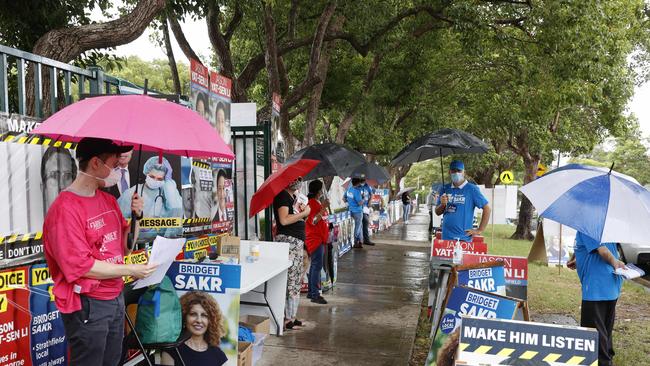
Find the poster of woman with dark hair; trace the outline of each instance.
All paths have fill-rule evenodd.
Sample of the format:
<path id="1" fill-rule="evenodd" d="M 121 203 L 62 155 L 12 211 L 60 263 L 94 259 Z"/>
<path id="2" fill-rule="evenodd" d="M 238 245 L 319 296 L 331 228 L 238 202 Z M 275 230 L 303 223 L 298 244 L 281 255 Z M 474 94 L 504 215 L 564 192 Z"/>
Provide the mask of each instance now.
<path id="1" fill-rule="evenodd" d="M 41 162 L 41 173 L 43 197 L 43 206 L 45 214 L 60 192 L 69 186 L 75 179 L 77 172 L 77 166 L 75 160 L 69 150 L 64 148 L 48 147 L 43 156 Z"/>

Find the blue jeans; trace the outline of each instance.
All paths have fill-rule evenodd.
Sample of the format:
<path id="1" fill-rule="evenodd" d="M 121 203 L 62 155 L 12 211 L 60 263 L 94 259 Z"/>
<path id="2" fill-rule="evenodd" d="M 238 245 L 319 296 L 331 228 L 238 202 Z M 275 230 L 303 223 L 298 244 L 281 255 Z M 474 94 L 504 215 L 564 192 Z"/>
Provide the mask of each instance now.
<path id="1" fill-rule="evenodd" d="M 363 219 L 363 215 L 362 211 L 357 213 L 351 213 L 351 215 L 354 221 L 355 226 L 354 227 L 354 239 L 355 243 L 359 242 L 363 242 L 363 227 L 362 223 Z"/>
<path id="2" fill-rule="evenodd" d="M 403 205 L 404 212 L 403 213 L 403 218 L 404 222 L 408 221 L 410 216 L 411 206 L 411 204 L 407 204 Z"/>
<path id="3" fill-rule="evenodd" d="M 309 295 L 312 299 L 318 298 L 320 294 L 319 292 L 321 279 L 321 271 L 323 267 L 324 245 L 320 245 L 311 255 L 311 262 L 308 275 Z"/>

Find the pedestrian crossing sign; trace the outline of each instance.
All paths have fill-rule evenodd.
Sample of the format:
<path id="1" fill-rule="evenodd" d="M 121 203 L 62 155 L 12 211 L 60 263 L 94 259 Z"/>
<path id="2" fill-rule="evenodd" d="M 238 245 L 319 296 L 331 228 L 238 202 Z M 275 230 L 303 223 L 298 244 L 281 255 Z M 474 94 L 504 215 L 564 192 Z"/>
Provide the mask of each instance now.
<path id="1" fill-rule="evenodd" d="M 511 184 L 514 180 L 514 175 L 512 171 L 506 170 L 501 173 L 499 177 L 501 182 L 504 184 Z"/>

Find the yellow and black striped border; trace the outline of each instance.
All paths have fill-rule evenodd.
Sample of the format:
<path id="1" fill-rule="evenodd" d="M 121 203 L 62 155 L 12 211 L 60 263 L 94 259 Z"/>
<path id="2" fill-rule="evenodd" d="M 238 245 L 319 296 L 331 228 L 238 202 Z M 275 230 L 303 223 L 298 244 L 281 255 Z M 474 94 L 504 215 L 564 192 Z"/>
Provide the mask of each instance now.
<path id="1" fill-rule="evenodd" d="M 27 242 L 31 240 L 40 240 L 42 237 L 42 232 L 35 232 L 37 233 L 20 234 L 16 234 L 8 236 L 0 236 L 0 244 L 4 244 L 6 243 L 8 244 L 16 242 Z"/>
<path id="2" fill-rule="evenodd" d="M 585 357 L 572 354 L 563 354 L 551 352 L 540 352 L 532 350 L 527 350 L 523 347 L 518 349 L 503 347 L 495 347 L 491 345 L 484 345 L 476 343 L 471 344 L 467 343 L 459 343 L 459 351 L 471 353 L 479 355 L 492 355 L 511 358 L 515 358 L 525 360 L 533 360 L 538 361 L 563 363 L 567 365 L 586 366 L 597 366 L 598 362 L 597 358 L 590 363 Z"/>
<path id="3" fill-rule="evenodd" d="M 54 140 L 50 138 L 34 135 L 17 134 L 9 132 L 10 133 L 6 133 L 0 134 L 0 141 L 9 143 L 13 143 L 35 145 L 40 145 L 48 147 L 50 146 L 55 147 L 62 147 L 68 149 L 76 149 L 76 143 L 59 141 L 60 140 Z"/>
<path id="4" fill-rule="evenodd" d="M 211 165 L 208 163 L 203 162 L 199 161 L 192 161 L 192 165 L 198 168 L 207 169 L 211 169 Z"/>

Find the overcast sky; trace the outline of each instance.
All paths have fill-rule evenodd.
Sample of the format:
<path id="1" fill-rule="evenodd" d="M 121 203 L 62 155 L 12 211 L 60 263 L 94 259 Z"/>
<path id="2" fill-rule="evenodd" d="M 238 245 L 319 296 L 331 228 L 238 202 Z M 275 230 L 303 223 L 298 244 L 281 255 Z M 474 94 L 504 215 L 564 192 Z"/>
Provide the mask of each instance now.
<path id="1" fill-rule="evenodd" d="M 187 21 L 181 24 L 188 41 L 204 63 L 209 63 L 207 57 L 211 51 L 211 47 L 207 32 L 206 20 L 202 19 L 197 21 Z M 148 60 L 161 59 L 167 59 L 161 48 L 149 40 L 150 32 L 148 28 L 143 35 L 133 42 L 129 44 L 117 47 L 116 53 L 121 56 L 125 56 L 136 55 L 142 59 Z M 645 83 L 641 87 L 637 87 L 633 98 L 628 106 L 628 111 L 635 114 L 638 118 L 643 135 L 650 138 L 650 83 Z M 172 34 L 172 45 L 177 61 L 188 63 Z M 92 13 L 92 18 L 99 21 L 105 19 L 98 10 Z"/>

